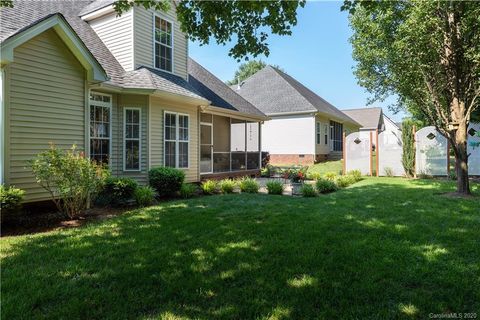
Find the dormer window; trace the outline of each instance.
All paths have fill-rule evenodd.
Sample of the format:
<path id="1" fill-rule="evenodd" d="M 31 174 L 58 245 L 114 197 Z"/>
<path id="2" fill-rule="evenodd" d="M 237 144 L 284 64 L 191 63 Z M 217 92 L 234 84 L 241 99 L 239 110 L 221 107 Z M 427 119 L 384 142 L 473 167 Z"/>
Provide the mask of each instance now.
<path id="1" fill-rule="evenodd" d="M 172 68 L 173 64 L 172 62 L 173 56 L 173 38 L 172 23 L 168 21 L 157 16 L 155 16 L 155 28 L 154 58 L 155 68 L 157 68 L 165 71 L 172 72 Z"/>

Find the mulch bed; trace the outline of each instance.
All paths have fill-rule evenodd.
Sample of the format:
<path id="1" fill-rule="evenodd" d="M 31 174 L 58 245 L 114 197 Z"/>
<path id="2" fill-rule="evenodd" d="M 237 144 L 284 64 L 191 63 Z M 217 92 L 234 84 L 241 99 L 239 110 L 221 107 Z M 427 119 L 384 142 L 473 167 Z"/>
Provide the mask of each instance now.
<path id="1" fill-rule="evenodd" d="M 112 208 L 108 207 L 104 208 L 93 208 L 85 211 L 85 213 L 73 219 L 66 218 L 64 215 L 52 209 L 53 208 L 39 206 L 27 208 L 19 215 L 2 222 L 0 237 L 39 233 L 69 228 L 79 227 L 88 221 L 104 219 L 119 215 L 131 209 L 132 208 Z"/>

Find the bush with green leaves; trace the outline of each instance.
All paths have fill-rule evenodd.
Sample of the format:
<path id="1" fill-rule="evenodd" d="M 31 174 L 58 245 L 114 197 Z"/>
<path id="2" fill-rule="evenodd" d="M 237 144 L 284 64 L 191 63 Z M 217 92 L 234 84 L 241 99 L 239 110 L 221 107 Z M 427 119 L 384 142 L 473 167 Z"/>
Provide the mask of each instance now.
<path id="1" fill-rule="evenodd" d="M 247 177 L 245 177 L 241 179 L 240 178 L 239 183 L 240 189 L 242 193 L 258 193 L 260 187 L 257 181 L 253 178 Z"/>
<path id="2" fill-rule="evenodd" d="M 266 187 L 268 194 L 277 195 L 282 195 L 284 190 L 284 185 L 281 181 L 277 180 L 271 180 L 266 183 Z"/>
<path id="3" fill-rule="evenodd" d="M 347 171 L 347 175 L 352 176 L 356 183 L 357 182 L 362 180 L 362 175 L 360 170 L 352 170 L 348 172 Z"/>
<path id="4" fill-rule="evenodd" d="M 316 188 L 317 192 L 321 194 L 325 194 L 337 191 L 339 189 L 338 188 L 334 181 L 325 179 L 320 179 L 316 181 Z"/>
<path id="5" fill-rule="evenodd" d="M 155 196 L 156 192 L 155 191 L 152 187 L 148 186 L 142 186 L 137 188 L 136 188 L 134 192 L 134 197 L 137 204 L 141 207 L 143 207 L 148 206 L 153 204 L 155 200 Z"/>
<path id="6" fill-rule="evenodd" d="M 179 192 L 181 197 L 185 199 L 190 198 L 191 198 L 196 194 L 198 189 L 197 185 L 190 183 L 183 183 L 181 187 L 180 192 Z"/>
<path id="7" fill-rule="evenodd" d="M 219 185 L 220 191 L 224 194 L 228 194 L 233 193 L 236 186 L 236 182 L 233 180 L 229 179 L 225 179 L 221 181 L 220 181 Z"/>
<path id="8" fill-rule="evenodd" d="M 314 173 L 307 173 L 307 179 L 310 180 L 317 180 L 321 178 L 321 174 L 317 172 L 312 172 Z"/>
<path id="9" fill-rule="evenodd" d="M 324 179 L 332 181 L 335 181 L 337 177 L 337 174 L 334 172 L 326 172 L 323 177 L 324 177 Z"/>
<path id="10" fill-rule="evenodd" d="M 392 168 L 390 167 L 386 167 L 385 166 L 384 171 L 385 176 L 389 177 L 393 177 L 394 176 L 394 172 Z"/>
<path id="11" fill-rule="evenodd" d="M 138 183 L 134 179 L 126 177 L 108 177 L 105 181 L 103 189 L 99 195 L 97 200 L 97 204 L 104 205 L 122 206 L 127 204 L 133 199 L 135 190 L 138 188 Z"/>
<path id="12" fill-rule="evenodd" d="M 407 119 L 402 122 L 402 146 L 403 150 L 402 155 L 402 164 L 406 174 L 408 178 L 414 176 L 415 164 L 415 139 L 413 131 L 414 126 L 418 125 L 418 123 L 410 119 Z"/>
<path id="13" fill-rule="evenodd" d="M 36 180 L 44 189 L 48 191 L 52 199 L 59 211 L 71 218 L 79 214 L 87 207 L 88 201 L 94 199 L 102 188 L 106 179 L 109 174 L 108 170 L 101 164 L 95 162 L 84 156 L 84 153 L 77 150 L 75 146 L 66 151 L 62 150 L 51 144 L 49 149 L 40 153 L 33 159 L 29 163 Z"/>
<path id="14" fill-rule="evenodd" d="M 185 173 L 181 170 L 169 167 L 158 167 L 150 170 L 148 174 L 149 180 L 149 185 L 155 189 L 160 197 L 172 196 L 173 195 L 180 191 L 182 185 L 185 179 Z"/>
<path id="15" fill-rule="evenodd" d="M 0 207 L 3 213 L 6 211 L 13 211 L 19 208 L 20 204 L 24 197 L 25 191 L 21 189 L 11 186 L 7 187 L 2 184 L 0 187 Z"/>
<path id="16" fill-rule="evenodd" d="M 205 180 L 207 181 L 203 181 L 201 185 L 201 188 L 204 194 L 209 195 L 213 195 L 211 194 L 217 193 L 217 181 L 213 180 Z"/>
<path id="17" fill-rule="evenodd" d="M 336 183 L 339 188 L 345 188 L 355 183 L 356 181 L 354 176 L 348 175 L 343 175 L 345 176 L 341 176 L 336 179 Z"/>
<path id="18" fill-rule="evenodd" d="M 305 183 L 301 188 L 301 191 L 300 191 L 303 197 L 315 197 L 317 194 L 315 189 L 313 185 Z"/>

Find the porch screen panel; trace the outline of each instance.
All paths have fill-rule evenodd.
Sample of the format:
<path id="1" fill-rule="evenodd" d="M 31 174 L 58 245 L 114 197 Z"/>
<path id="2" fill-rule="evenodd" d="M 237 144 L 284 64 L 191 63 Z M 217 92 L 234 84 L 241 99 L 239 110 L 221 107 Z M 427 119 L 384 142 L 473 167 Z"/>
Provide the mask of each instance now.
<path id="1" fill-rule="evenodd" d="M 213 118 L 213 172 L 226 172 L 230 171 L 230 118 L 221 116 L 214 115 Z"/>
<path id="2" fill-rule="evenodd" d="M 246 130 L 247 130 L 246 134 L 247 148 L 247 170 L 259 169 L 260 158 L 259 151 L 260 150 L 259 145 L 259 122 L 248 122 L 246 125 Z"/>
<path id="3" fill-rule="evenodd" d="M 231 166 L 232 170 L 246 170 L 246 146 L 245 135 L 246 125 L 245 121 L 233 119 L 231 121 L 231 126 L 230 130 L 231 134 L 231 144 L 230 148 L 231 152 Z"/>
<path id="4" fill-rule="evenodd" d="M 343 124 L 334 121 L 330 121 L 330 125 L 332 129 L 332 136 L 331 138 L 333 146 L 333 151 L 342 151 L 343 149 Z"/>

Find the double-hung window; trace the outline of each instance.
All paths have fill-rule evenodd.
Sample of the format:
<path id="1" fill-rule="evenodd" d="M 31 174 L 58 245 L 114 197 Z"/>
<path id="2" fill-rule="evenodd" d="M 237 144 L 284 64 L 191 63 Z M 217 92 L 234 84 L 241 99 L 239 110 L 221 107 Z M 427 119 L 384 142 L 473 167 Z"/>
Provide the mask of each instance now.
<path id="1" fill-rule="evenodd" d="M 320 144 L 321 142 L 321 127 L 320 122 L 316 122 L 316 144 Z"/>
<path id="2" fill-rule="evenodd" d="M 324 144 L 327 145 L 328 143 L 328 124 L 324 124 Z"/>
<path id="3" fill-rule="evenodd" d="M 140 171 L 141 155 L 141 108 L 125 108 L 124 111 L 124 171 Z"/>
<path id="4" fill-rule="evenodd" d="M 180 168 L 189 168 L 189 116 L 184 114 L 169 112 L 165 112 L 164 119 L 164 135 L 165 139 L 164 154 L 164 160 L 165 166 Z"/>
<path id="5" fill-rule="evenodd" d="M 111 141 L 111 96 L 92 92 L 89 99 L 90 113 L 90 158 L 98 162 L 98 163 L 109 164 Z"/>
<path id="6" fill-rule="evenodd" d="M 168 21 L 157 16 L 154 16 L 154 63 L 156 68 L 170 72 L 172 72 L 173 64 L 173 34 L 172 23 Z"/>

